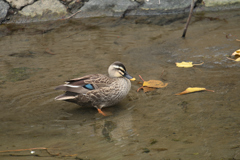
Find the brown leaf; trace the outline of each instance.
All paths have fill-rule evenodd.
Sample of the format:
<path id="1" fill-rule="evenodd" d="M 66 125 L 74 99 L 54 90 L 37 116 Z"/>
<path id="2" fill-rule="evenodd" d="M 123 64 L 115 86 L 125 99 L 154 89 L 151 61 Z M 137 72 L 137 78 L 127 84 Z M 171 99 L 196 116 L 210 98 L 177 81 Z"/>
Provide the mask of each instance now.
<path id="1" fill-rule="evenodd" d="M 169 84 L 167 83 L 164 84 L 162 81 L 158 80 L 150 80 L 148 81 L 144 81 L 143 83 L 143 87 L 147 87 L 158 88 L 163 88 L 167 86 Z"/>
<path id="2" fill-rule="evenodd" d="M 143 89 L 145 93 L 151 91 L 152 91 L 158 88 L 163 88 L 167 86 L 169 84 L 167 83 L 164 84 L 162 81 L 158 80 L 154 80 L 144 81 L 144 80 L 139 74 L 139 76 L 143 81 L 143 86 L 138 89 L 137 91 L 138 93 L 140 89 Z"/>
<path id="3" fill-rule="evenodd" d="M 146 87 L 143 86 L 142 88 L 145 93 L 151 91 L 156 90 L 156 88 Z"/>

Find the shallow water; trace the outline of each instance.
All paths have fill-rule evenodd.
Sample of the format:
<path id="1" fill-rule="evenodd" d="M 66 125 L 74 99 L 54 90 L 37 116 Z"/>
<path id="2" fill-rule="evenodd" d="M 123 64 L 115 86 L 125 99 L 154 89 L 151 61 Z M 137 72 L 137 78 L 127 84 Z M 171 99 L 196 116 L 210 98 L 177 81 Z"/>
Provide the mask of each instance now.
<path id="1" fill-rule="evenodd" d="M 38 24 L 8 25 L 0 25 L 0 46 L 1 50 L 0 59 L 0 121 L 0 151 L 44 147 L 48 148 L 47 151 L 42 149 L 32 149 L 36 152 L 25 151 L 0 153 L 0 159 L 31 159 L 38 155 L 42 159 L 93 159 L 107 160 L 134 159 L 138 160 L 153 159 L 193 159 L 198 160 L 227 159 L 240 159 L 240 104 L 239 100 L 240 74 L 240 63 L 227 59 L 232 53 L 240 47 L 240 42 L 235 40 L 240 38 L 240 29 L 239 25 L 240 11 L 200 14 L 195 14 L 190 25 L 185 39 L 181 38 L 187 15 L 181 18 L 166 20 L 162 23 L 163 19 L 156 17 L 132 17 L 120 20 L 115 18 L 97 18 L 50 22 Z M 62 93 L 53 89 L 69 79 L 93 73 L 101 73 L 106 74 L 108 66 L 116 60 L 123 62 L 129 74 L 138 79 L 133 83 L 128 97 L 116 106 L 102 109 L 106 112 L 112 112 L 112 116 L 104 117 L 98 114 L 96 109 L 82 108 L 77 105 L 60 101 L 55 101 L 54 97 Z M 141 85 L 139 75 L 145 80 L 154 79 L 169 83 L 167 87 L 146 93 L 136 91 Z M 174 95 L 184 90 L 188 87 L 203 87 L 216 92 L 200 92 L 178 96 Z M 177 68 L 174 62 L 192 61 L 195 65 L 204 61 L 203 65 L 190 68 Z"/>

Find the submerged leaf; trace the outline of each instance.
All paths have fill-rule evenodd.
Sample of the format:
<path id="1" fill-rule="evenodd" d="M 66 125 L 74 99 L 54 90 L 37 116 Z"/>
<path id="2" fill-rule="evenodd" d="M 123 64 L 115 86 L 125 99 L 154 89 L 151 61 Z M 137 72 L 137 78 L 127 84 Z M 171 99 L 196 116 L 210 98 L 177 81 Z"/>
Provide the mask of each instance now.
<path id="1" fill-rule="evenodd" d="M 143 149 L 142 153 L 149 153 L 151 151 L 147 148 L 143 148 L 142 151 Z"/>
<path id="2" fill-rule="evenodd" d="M 195 65 L 201 65 L 205 62 L 203 62 L 199 64 L 193 64 L 193 62 L 184 62 L 184 61 L 180 63 L 178 62 L 176 62 L 176 66 L 179 67 L 189 68 L 194 66 Z"/>
<path id="3" fill-rule="evenodd" d="M 180 93 L 174 94 L 177 95 L 181 95 L 194 92 L 201 91 L 205 91 L 203 90 L 214 92 L 213 90 L 207 90 L 206 88 L 192 87 L 188 87 L 186 90 Z"/>
<path id="4" fill-rule="evenodd" d="M 151 91 L 156 90 L 158 88 L 145 87 L 143 86 L 142 88 L 145 93 Z"/>

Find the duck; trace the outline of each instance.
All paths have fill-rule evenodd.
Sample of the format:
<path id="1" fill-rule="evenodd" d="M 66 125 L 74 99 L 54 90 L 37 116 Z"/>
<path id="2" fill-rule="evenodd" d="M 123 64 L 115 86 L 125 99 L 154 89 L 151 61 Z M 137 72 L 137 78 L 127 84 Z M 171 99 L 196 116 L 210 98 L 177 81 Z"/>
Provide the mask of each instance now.
<path id="1" fill-rule="evenodd" d="M 55 96 L 55 100 L 59 100 L 64 101 L 75 103 L 81 106 L 86 107 L 95 107 L 98 111 L 98 112 L 104 116 L 108 116 L 102 111 L 102 108 L 112 106 L 118 103 L 126 97 L 129 92 L 131 88 L 131 84 L 130 79 L 134 78 L 128 74 L 124 65 L 121 62 L 117 61 L 113 63 L 108 67 L 108 75 L 100 74 L 92 74 L 88 75 L 78 78 L 71 79 L 65 82 L 65 84 L 56 87 L 55 90 L 61 90 L 65 91 L 65 93 L 56 97 Z"/>

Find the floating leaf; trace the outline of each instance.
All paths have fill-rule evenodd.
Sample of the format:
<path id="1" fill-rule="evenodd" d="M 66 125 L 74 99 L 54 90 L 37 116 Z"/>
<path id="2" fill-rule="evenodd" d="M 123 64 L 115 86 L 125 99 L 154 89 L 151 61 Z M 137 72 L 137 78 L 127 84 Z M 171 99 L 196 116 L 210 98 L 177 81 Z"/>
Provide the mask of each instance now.
<path id="1" fill-rule="evenodd" d="M 176 62 L 176 66 L 179 67 L 189 68 L 194 66 L 197 65 L 201 65 L 205 62 L 203 62 L 199 64 L 193 64 L 193 62 L 184 62 L 184 61 L 180 63 L 178 62 Z"/>
<path id="2" fill-rule="evenodd" d="M 233 54 L 232 52 L 232 56 L 240 56 L 240 49 L 236 50 Z"/>
<path id="3" fill-rule="evenodd" d="M 182 67 L 186 68 L 193 67 L 193 63 L 192 65 L 193 62 L 184 62 L 184 61 L 180 63 L 176 62 L 176 66 L 178 67 Z"/>
<path id="4" fill-rule="evenodd" d="M 213 90 L 207 90 L 206 88 L 192 87 L 188 87 L 186 90 L 180 93 L 174 94 L 177 95 L 181 95 L 194 92 L 201 91 L 205 91 L 203 90 L 214 92 Z"/>
<path id="5" fill-rule="evenodd" d="M 167 86 L 169 84 L 167 83 L 164 84 L 162 81 L 158 80 L 154 80 L 144 81 L 142 77 L 139 75 L 139 76 L 144 82 L 143 81 L 143 86 L 138 89 L 137 92 L 141 89 L 143 89 L 145 93 L 151 91 L 152 91 L 158 88 L 163 88 Z"/>
<path id="6" fill-rule="evenodd" d="M 163 88 L 167 86 L 169 84 L 167 83 L 164 84 L 162 81 L 158 80 L 150 80 L 148 81 L 144 81 L 143 83 L 143 87 L 147 87 L 158 88 Z"/>

